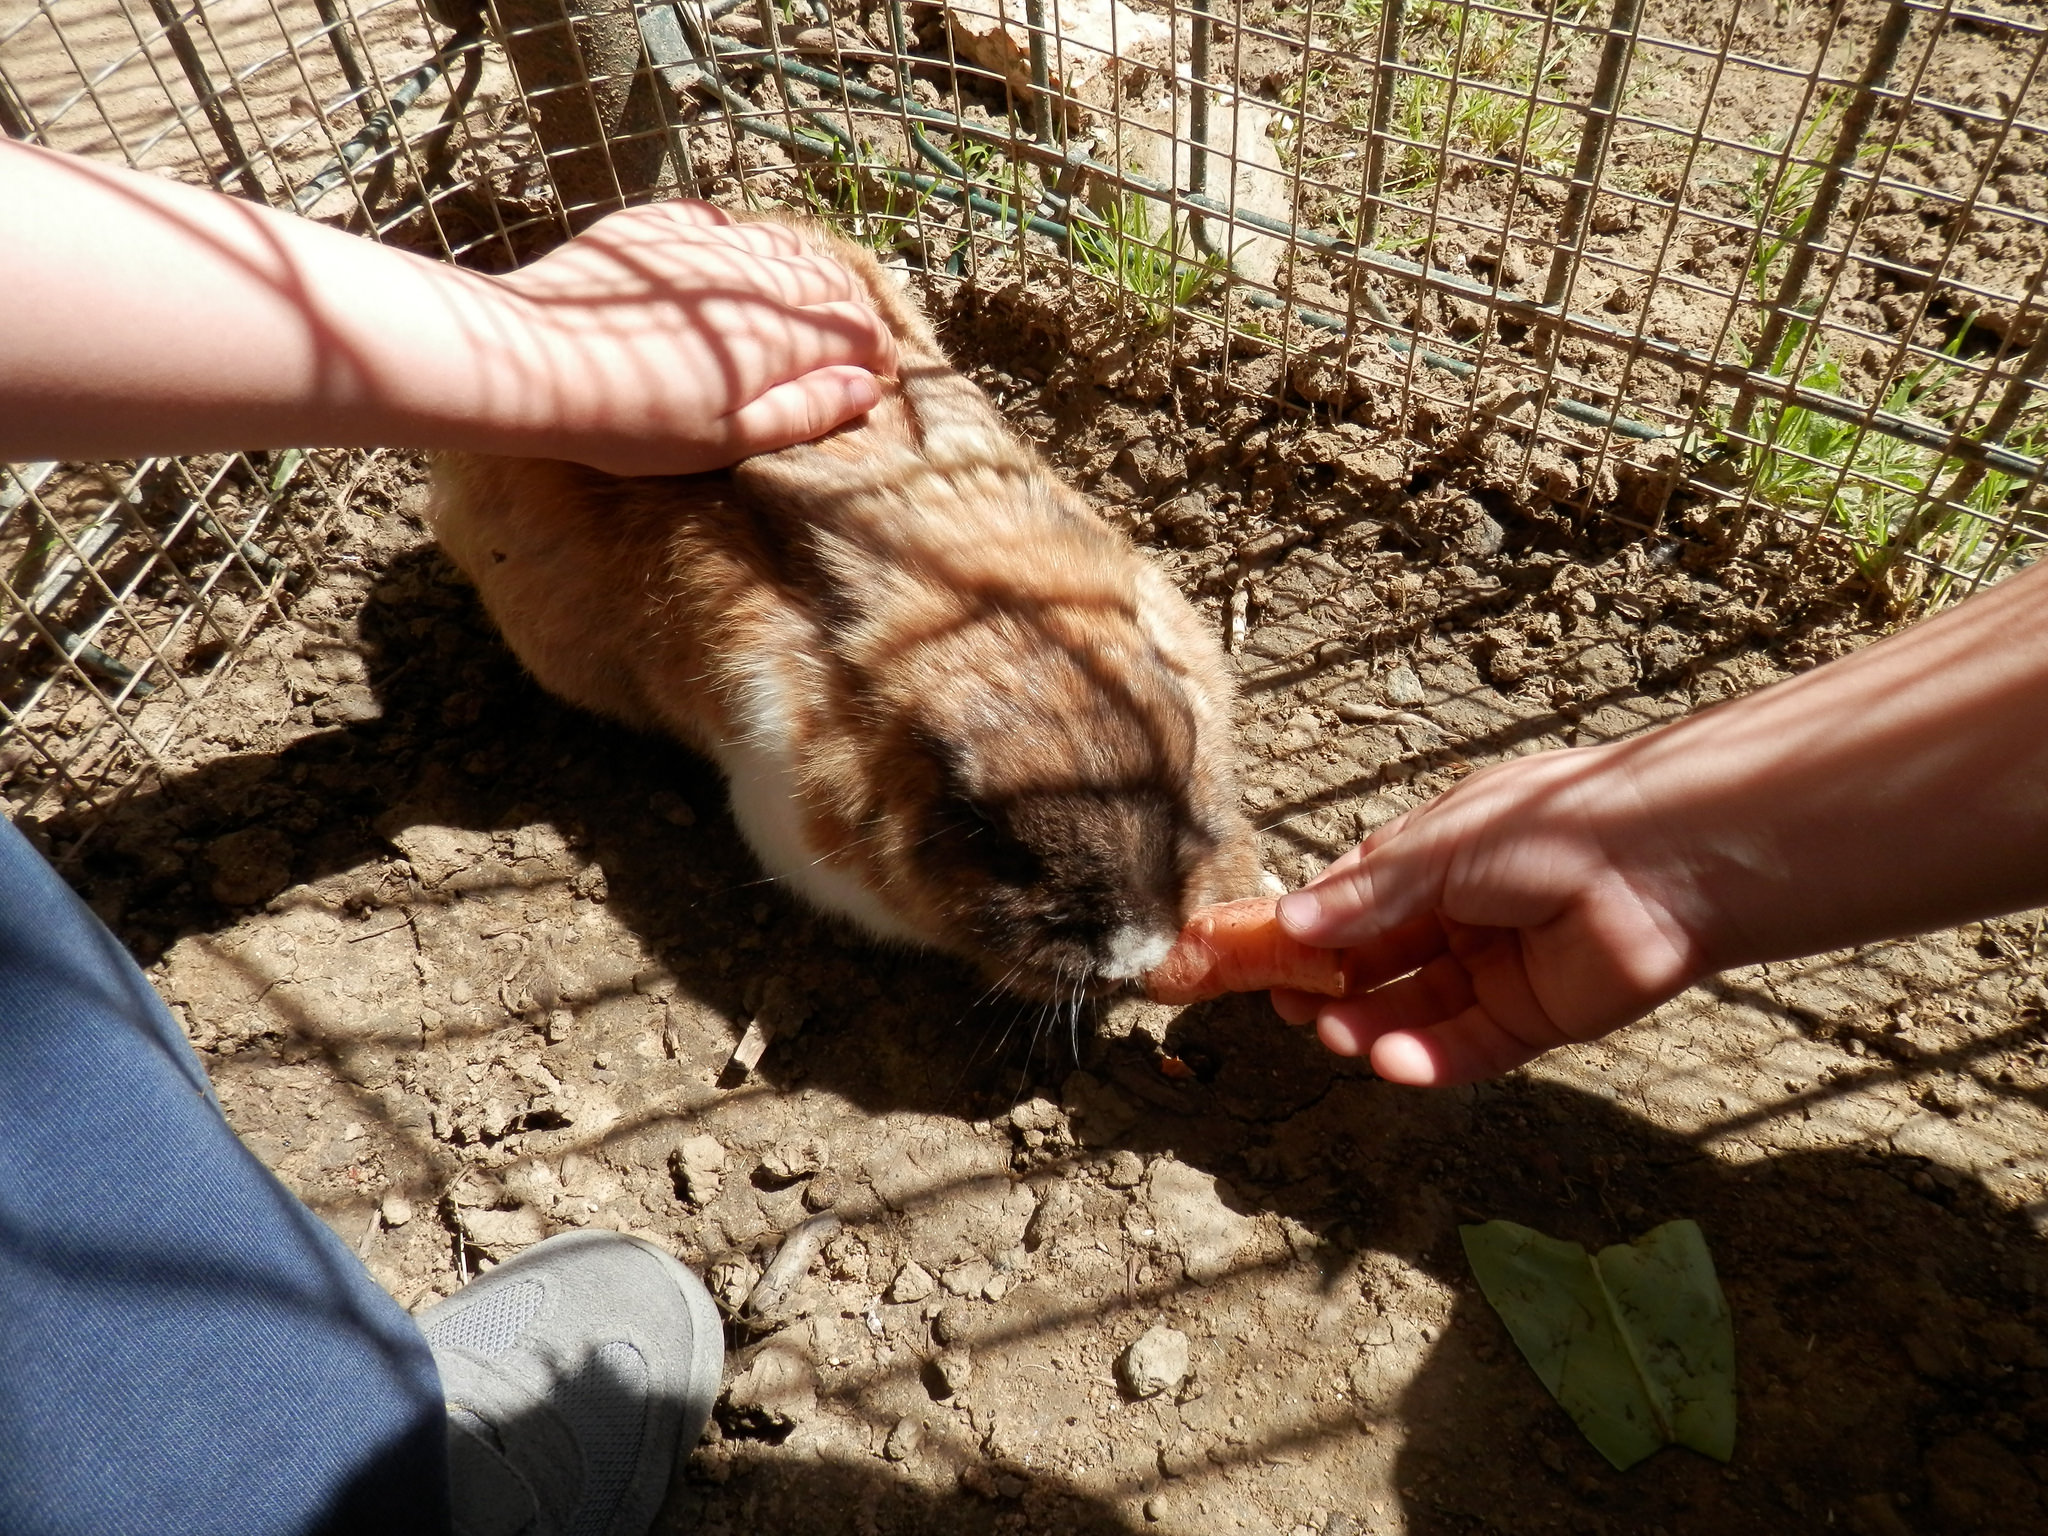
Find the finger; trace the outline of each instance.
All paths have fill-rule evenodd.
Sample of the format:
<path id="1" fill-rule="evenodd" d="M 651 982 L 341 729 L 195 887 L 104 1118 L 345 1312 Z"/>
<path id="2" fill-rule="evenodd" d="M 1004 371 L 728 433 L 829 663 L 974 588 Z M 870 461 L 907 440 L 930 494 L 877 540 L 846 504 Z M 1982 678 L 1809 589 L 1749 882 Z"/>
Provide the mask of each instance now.
<path id="1" fill-rule="evenodd" d="M 1304 888 L 1312 889 L 1328 881 L 1342 877 L 1355 868 L 1363 858 L 1373 839 L 1369 837 L 1360 843 L 1351 847 L 1330 862 L 1312 878 L 1304 884 Z"/>
<path id="2" fill-rule="evenodd" d="M 1315 1021 L 1322 1006 L 1330 1001 L 1328 997 L 1284 988 L 1275 988 L 1270 991 L 1270 999 L 1276 1013 L 1288 1024 L 1298 1026 L 1306 1025 Z"/>
<path id="3" fill-rule="evenodd" d="M 1445 928 L 1434 913 L 1424 913 L 1420 918 L 1346 948 L 1343 971 L 1352 992 L 1369 991 L 1417 969 L 1447 950 Z"/>
<path id="4" fill-rule="evenodd" d="M 692 330 L 732 373 L 729 398 L 743 402 L 775 385 L 824 367 L 848 363 L 884 377 L 894 377 L 900 365 L 896 339 L 875 311 L 855 301 L 824 302 L 790 310 L 724 295 L 702 298 L 691 315 Z"/>
<path id="5" fill-rule="evenodd" d="M 781 346 L 768 348 L 763 357 L 777 381 L 828 366 L 850 364 L 885 378 L 896 378 L 901 364 L 896 338 L 875 310 L 856 301 L 829 301 L 804 306 L 780 337 Z"/>
<path id="6" fill-rule="evenodd" d="M 1498 1075 L 1576 1038 L 1552 1018 L 1535 994 L 1528 975 L 1522 935 L 1518 930 L 1444 923 L 1450 951 L 1444 960 L 1466 978 L 1467 1006 L 1440 1014 L 1434 1021 L 1417 1014 L 1380 1034 L 1369 1046 L 1375 1071 L 1390 1080 L 1421 1085 L 1458 1084 Z"/>
<path id="7" fill-rule="evenodd" d="M 1519 929 L 1478 926 L 1445 920 L 1443 926 L 1451 955 L 1470 978 L 1474 996 L 1500 1027 L 1537 1053 L 1578 1038 L 1558 1023 L 1537 995 L 1528 968 L 1525 934 Z"/>
<path id="8" fill-rule="evenodd" d="M 1416 1086 L 1452 1086 L 1497 1076 L 1536 1058 L 1545 1047 L 1533 1046 L 1505 1029 L 1477 1004 L 1453 1018 L 1423 1030 L 1392 1031 L 1375 1039 L 1369 1054 L 1374 1073 L 1386 1080 Z"/>
<path id="9" fill-rule="evenodd" d="M 729 213 L 713 204 L 699 199 L 676 199 L 649 205 L 649 212 L 664 216 L 673 223 L 699 227 L 731 226 L 735 221 Z"/>
<path id="10" fill-rule="evenodd" d="M 882 399 L 882 387 L 873 374 L 857 366 L 838 365 L 821 368 L 773 387 L 725 418 L 727 433 L 724 445 L 733 460 L 809 441 L 873 409 Z"/>
<path id="11" fill-rule="evenodd" d="M 1416 973 L 1371 992 L 1336 1000 L 1326 1000 L 1317 1015 L 1318 1036 L 1339 1055 L 1364 1055 L 1380 1037 L 1391 1032 L 1420 1029 L 1438 1024 L 1472 1006 L 1475 998 L 1462 966 L 1450 955 L 1441 955 Z"/>
<path id="12" fill-rule="evenodd" d="M 1309 886 L 1279 898 L 1278 911 L 1281 926 L 1294 938 L 1318 947 L 1341 948 L 1374 940 L 1415 919 L 1434 905 L 1435 893 L 1404 869 L 1399 879 L 1391 879 L 1392 865 L 1386 849 L 1365 849 L 1355 861 L 1341 869 L 1334 867 Z"/>

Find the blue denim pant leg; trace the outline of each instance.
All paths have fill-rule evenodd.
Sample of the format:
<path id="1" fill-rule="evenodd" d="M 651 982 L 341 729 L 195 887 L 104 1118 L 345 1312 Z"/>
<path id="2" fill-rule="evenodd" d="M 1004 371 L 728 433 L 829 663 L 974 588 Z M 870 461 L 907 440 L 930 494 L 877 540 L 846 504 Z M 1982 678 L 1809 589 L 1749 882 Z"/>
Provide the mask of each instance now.
<path id="1" fill-rule="evenodd" d="M 244 1148 L 231 1131 L 183 1034 L 117 941 L 8 823 L 0 819 L 0 1533 L 10 1536 L 361 1531 L 380 1535 L 447 1530 L 445 1418 L 437 1372 L 420 1332 L 335 1235 Z"/>

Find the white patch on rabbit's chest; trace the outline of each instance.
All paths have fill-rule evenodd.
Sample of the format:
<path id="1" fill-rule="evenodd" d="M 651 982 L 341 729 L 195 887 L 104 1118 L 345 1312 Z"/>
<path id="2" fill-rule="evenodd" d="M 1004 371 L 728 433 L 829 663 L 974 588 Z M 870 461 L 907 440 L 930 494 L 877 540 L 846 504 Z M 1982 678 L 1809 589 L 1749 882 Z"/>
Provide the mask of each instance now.
<path id="1" fill-rule="evenodd" d="M 717 745 L 715 754 L 728 779 L 730 803 L 736 822 L 765 868 L 821 910 L 847 919 L 875 935 L 923 946 L 930 942 L 891 911 L 852 874 L 827 862 L 827 851 L 814 847 L 805 834 L 805 812 L 800 795 L 795 752 L 795 726 L 784 685 L 769 663 L 751 669 L 742 696 L 742 735 Z"/>

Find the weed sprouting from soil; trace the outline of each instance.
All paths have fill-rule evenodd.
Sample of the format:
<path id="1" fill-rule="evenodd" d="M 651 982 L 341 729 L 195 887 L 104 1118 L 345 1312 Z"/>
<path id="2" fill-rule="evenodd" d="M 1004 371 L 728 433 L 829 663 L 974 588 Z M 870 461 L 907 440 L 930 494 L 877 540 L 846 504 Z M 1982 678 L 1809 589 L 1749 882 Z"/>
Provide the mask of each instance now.
<path id="1" fill-rule="evenodd" d="M 2020 477 L 1987 468 L 1958 499 L 1946 487 L 1953 463 L 1947 457 L 1880 432 L 1794 404 L 1767 401 L 1756 412 L 1749 429 L 1758 440 L 1741 455 L 1751 475 L 1751 493 L 1759 502 L 1832 527 L 1842 535 L 1859 570 L 1872 579 L 1883 578 L 1908 559 L 1933 573 L 1906 583 L 1926 607 L 1936 607 L 2027 555 L 2043 541 L 2040 531 L 2014 519 L 2013 497 L 2026 484 Z M 1895 416 L 1918 415 L 1934 425 L 1953 429 L 1963 424 L 1955 408 L 1936 403 L 1961 371 L 1954 359 L 1966 324 L 1943 354 L 1894 382 L 1881 407 Z M 1802 388 L 1838 395 L 1843 392 L 1839 364 L 1821 339 L 1808 340 L 1812 321 L 1800 318 L 1787 326 L 1767 370 L 1782 377 L 1797 365 Z M 2048 445 L 2048 421 L 2034 421 L 2007 435 L 2008 445 L 2032 456 Z M 1730 411 L 1716 413 L 1714 428 L 1726 443 Z"/>
<path id="2" fill-rule="evenodd" d="M 1228 269 L 1221 256 L 1195 251 L 1188 229 L 1169 215 L 1164 230 L 1155 230 L 1149 200 L 1131 193 L 1117 199 L 1100 223 L 1078 219 L 1072 224 L 1074 257 L 1081 265 L 1139 302 L 1150 326 L 1164 326 L 1172 310 L 1183 309 Z"/>
<path id="3" fill-rule="evenodd" d="M 1586 43 L 1578 27 L 1592 0 L 1566 0 L 1550 13 L 1501 14 L 1443 0 L 1423 0 L 1406 11 L 1390 121 L 1393 139 L 1386 189 L 1412 197 L 1423 196 L 1448 169 L 1466 173 L 1518 163 L 1535 168 L 1563 169 L 1575 140 L 1573 119 L 1561 94 Z M 1374 93 L 1328 66 L 1310 69 L 1285 103 L 1295 111 L 1282 151 L 1298 153 L 1300 135 L 1309 119 L 1327 113 L 1333 125 L 1358 134 L 1370 128 Z M 1329 26 L 1329 44 L 1362 60 L 1376 51 L 1385 0 L 1346 0 Z"/>

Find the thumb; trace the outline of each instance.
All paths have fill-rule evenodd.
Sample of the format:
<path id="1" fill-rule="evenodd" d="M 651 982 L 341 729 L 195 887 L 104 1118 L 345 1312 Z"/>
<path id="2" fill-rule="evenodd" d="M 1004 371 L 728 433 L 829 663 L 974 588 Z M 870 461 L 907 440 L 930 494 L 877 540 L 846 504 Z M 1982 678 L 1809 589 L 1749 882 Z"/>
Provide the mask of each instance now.
<path id="1" fill-rule="evenodd" d="M 1433 911 L 1439 902 L 1441 878 L 1430 878 L 1428 858 L 1417 859 L 1400 845 L 1408 839 L 1387 836 L 1395 830 L 1390 827 L 1339 859 L 1305 887 L 1280 898 L 1277 915 L 1284 930 L 1303 943 L 1326 948 L 1349 947 L 1381 938 Z"/>

